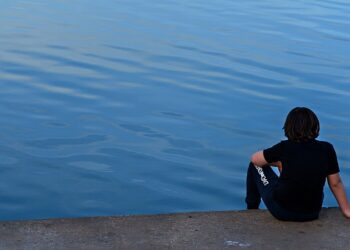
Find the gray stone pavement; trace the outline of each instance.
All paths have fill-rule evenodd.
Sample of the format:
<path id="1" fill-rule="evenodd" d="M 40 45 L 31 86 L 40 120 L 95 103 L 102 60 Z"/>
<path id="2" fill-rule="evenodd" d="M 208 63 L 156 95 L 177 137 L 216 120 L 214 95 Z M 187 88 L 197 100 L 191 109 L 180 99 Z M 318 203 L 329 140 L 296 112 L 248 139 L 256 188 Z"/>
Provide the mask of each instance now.
<path id="1" fill-rule="evenodd" d="M 293 222 L 282 222 L 275 219 L 265 210 L 245 211 L 210 212 L 179 213 L 175 214 L 110 217 L 97 217 L 66 219 L 57 219 L 7 222 L 0 222 L 0 249 L 132 249 L 242 249 L 350 249 L 350 221 L 343 216 L 338 208 L 323 209 L 319 220 L 301 223 Z"/>

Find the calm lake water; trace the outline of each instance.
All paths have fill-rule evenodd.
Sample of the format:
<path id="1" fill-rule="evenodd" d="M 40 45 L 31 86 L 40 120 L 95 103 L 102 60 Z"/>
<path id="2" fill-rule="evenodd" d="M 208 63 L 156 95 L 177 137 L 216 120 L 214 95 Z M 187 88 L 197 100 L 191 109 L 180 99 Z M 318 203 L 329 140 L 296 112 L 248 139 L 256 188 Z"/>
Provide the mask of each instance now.
<path id="1" fill-rule="evenodd" d="M 349 114 L 350 104 L 350 4 L 347 0 L 297 1 L 166 0 L 78 0 L 74 1 L 18 0 L 1 0 L 0 7 L 0 220 L 39 218 L 137 214 L 244 209 L 245 174 L 251 152 L 274 145 L 283 138 L 282 126 L 287 112 L 295 106 L 308 106 L 316 112 L 321 122 L 321 139 L 332 142 L 337 152 L 343 179 L 350 194 L 350 118 Z M 333 206 L 337 204 L 327 188 L 324 206 Z"/>

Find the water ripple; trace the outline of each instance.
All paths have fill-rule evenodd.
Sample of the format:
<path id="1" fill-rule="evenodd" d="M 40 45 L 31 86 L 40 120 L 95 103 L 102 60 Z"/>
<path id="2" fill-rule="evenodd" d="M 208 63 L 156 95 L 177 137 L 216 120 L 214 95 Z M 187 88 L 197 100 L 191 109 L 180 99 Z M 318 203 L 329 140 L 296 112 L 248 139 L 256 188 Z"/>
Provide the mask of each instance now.
<path id="1" fill-rule="evenodd" d="M 331 140 L 337 150 L 341 166 L 349 159 L 347 145 L 350 122 L 348 118 L 350 66 L 348 59 L 350 37 L 348 33 L 350 7 L 345 0 L 329 0 L 318 2 L 296 1 L 287 4 L 281 1 L 246 1 L 242 2 L 223 0 L 212 2 L 178 0 L 174 1 L 88 1 L 83 4 L 78 1 L 5 1 L 0 2 L 0 177 L 1 219 L 12 219 L 171 212 L 194 210 L 244 209 L 244 184 L 247 161 L 252 152 L 273 144 L 283 138 L 282 125 L 286 114 L 292 106 L 309 106 L 317 112 L 322 124 L 321 139 Z M 326 197 L 324 205 L 334 205 L 334 201 Z M 344 175 L 348 176 L 349 168 L 344 168 Z"/>
<path id="2" fill-rule="evenodd" d="M 52 139 L 34 140 L 25 142 L 25 145 L 32 147 L 45 148 L 43 149 L 49 148 L 67 146 L 82 145 L 94 143 L 104 141 L 108 138 L 107 137 L 103 135 L 87 135 L 87 136 L 79 138 L 64 138 L 66 139 L 61 138 L 57 139 Z"/>

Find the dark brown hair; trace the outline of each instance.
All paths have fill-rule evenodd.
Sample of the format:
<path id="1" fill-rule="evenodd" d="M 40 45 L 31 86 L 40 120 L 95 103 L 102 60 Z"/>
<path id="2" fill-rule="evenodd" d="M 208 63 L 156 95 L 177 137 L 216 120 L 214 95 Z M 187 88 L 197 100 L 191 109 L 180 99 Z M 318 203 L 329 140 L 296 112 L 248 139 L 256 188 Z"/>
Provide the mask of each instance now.
<path id="1" fill-rule="evenodd" d="M 292 109 L 287 116 L 283 129 L 284 129 L 285 135 L 289 140 L 300 142 L 301 141 L 305 141 L 317 138 L 319 134 L 320 126 L 319 121 L 317 117 L 313 111 L 305 107 L 297 107 Z"/>

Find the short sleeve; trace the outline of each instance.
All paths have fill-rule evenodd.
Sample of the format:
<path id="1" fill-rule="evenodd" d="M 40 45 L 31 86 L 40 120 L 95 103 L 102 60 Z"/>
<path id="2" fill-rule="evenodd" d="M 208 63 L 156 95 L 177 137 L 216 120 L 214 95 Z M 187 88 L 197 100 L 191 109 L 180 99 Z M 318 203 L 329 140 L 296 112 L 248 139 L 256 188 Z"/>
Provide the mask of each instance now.
<path id="1" fill-rule="evenodd" d="M 336 153 L 333 146 L 330 143 L 329 154 L 329 162 L 327 174 L 328 175 L 334 174 L 340 172 L 339 167 L 337 159 Z"/>
<path id="2" fill-rule="evenodd" d="M 271 147 L 264 150 L 263 149 L 263 154 L 266 161 L 269 163 L 275 162 L 280 160 L 283 150 L 283 142 L 281 142 Z"/>

